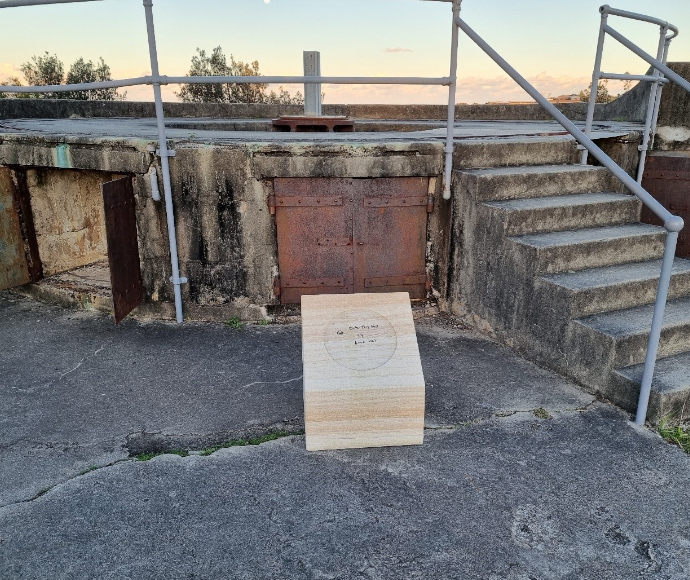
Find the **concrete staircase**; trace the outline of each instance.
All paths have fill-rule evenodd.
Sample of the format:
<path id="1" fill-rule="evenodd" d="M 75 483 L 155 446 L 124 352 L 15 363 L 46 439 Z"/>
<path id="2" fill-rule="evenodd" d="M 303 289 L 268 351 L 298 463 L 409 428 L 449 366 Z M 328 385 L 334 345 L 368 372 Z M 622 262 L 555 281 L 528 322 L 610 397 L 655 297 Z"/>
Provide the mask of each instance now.
<path id="1" fill-rule="evenodd" d="M 508 153 L 502 167 L 456 170 L 455 180 L 454 233 L 461 249 L 456 255 L 450 292 L 451 306 L 456 312 L 477 317 L 501 339 L 534 361 L 556 370 L 632 412 L 636 406 L 666 234 L 663 228 L 639 223 L 641 204 L 635 197 L 622 192 L 619 184 L 605 168 L 576 165 L 577 152 L 572 141 L 563 140 L 529 158 L 522 154 L 519 165 L 511 165 Z M 670 413 L 690 417 L 690 261 L 676 258 L 648 416 L 653 423 Z"/>

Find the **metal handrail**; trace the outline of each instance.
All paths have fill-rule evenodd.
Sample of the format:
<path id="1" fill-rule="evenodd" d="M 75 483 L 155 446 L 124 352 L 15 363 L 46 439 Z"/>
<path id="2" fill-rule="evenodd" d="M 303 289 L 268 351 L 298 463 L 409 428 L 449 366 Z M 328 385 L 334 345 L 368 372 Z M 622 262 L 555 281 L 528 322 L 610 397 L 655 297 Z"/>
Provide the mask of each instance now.
<path id="1" fill-rule="evenodd" d="M 645 22 L 651 23 L 671 31 L 674 32 L 672 36 L 668 37 L 669 40 L 680 34 L 678 28 L 672 24 L 666 21 L 657 18 L 642 14 L 615 8 L 608 5 L 602 5 L 599 10 L 602 14 L 605 13 L 612 15 Z"/>
<path id="2" fill-rule="evenodd" d="M 155 76 L 150 75 L 134 78 L 72 84 L 50 85 L 0 85 L 0 92 L 27 93 L 68 92 L 156 84 L 164 85 L 175 84 L 223 84 L 227 83 L 240 84 L 306 84 L 310 83 L 329 84 L 376 84 L 448 86 L 451 82 L 450 77 L 335 77 L 313 76 L 224 76 L 220 75 L 206 76 L 169 76 L 163 75 Z M 83 1 L 101 1 L 99 0 L 79 0 Z"/>
<path id="3" fill-rule="evenodd" d="M 678 28 L 667 21 L 641 14 L 613 8 L 608 5 L 600 6 L 601 20 L 585 126 L 585 133 L 589 134 L 592 126 L 599 79 L 635 80 L 652 83 L 647 105 L 642 141 L 639 147 L 640 152 L 637 173 L 637 181 L 641 183 L 644 171 L 648 150 L 653 146 L 658 117 L 663 86 L 670 80 L 690 91 L 690 84 L 665 65 L 671 40 L 679 34 Z M 601 72 L 601 63 L 605 38 L 607 34 L 649 63 L 653 68 L 653 75 L 637 75 Z M 607 21 L 609 15 L 651 23 L 660 27 L 660 33 L 656 59 L 610 26 Z M 587 152 L 583 151 L 581 159 L 582 165 L 587 163 Z"/>
<path id="4" fill-rule="evenodd" d="M 663 258 L 647 352 L 636 417 L 636 424 L 643 424 L 646 418 L 647 409 L 659 344 L 662 325 L 679 231 L 684 228 L 684 221 L 680 216 L 676 216 L 667 210 L 648 192 L 619 166 L 581 130 L 551 103 L 471 28 L 459 16 L 456 20 L 457 25 L 472 40 L 563 127 L 596 159 L 606 167 L 662 221 L 667 231 Z"/>

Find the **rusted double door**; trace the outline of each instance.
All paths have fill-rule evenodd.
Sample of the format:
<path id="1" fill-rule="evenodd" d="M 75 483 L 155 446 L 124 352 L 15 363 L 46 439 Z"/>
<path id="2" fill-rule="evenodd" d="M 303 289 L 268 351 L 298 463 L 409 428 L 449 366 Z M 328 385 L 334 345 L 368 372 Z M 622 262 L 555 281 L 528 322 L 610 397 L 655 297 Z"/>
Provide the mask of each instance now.
<path id="1" fill-rule="evenodd" d="M 421 177 L 398 178 L 281 178 L 274 181 L 274 201 L 277 231 L 280 275 L 277 285 L 282 304 L 299 303 L 303 294 L 407 291 L 413 299 L 425 298 L 427 284 L 426 263 L 427 215 L 433 208 L 433 198 L 429 193 L 429 179 Z"/>

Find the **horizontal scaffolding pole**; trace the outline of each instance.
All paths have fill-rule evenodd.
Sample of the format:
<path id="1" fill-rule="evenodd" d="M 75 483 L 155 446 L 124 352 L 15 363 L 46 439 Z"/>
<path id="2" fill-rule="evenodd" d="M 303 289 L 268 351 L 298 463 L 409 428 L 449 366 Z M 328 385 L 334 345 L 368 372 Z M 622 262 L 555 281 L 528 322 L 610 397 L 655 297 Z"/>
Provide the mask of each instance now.
<path id="1" fill-rule="evenodd" d="M 633 80 L 642 81 L 657 82 L 665 84 L 671 81 L 663 77 L 650 75 L 639 75 L 629 74 L 609 73 L 601 72 L 598 77 L 603 79 L 626 80 Z"/>
<path id="2" fill-rule="evenodd" d="M 7 0 L 0 2 L 0 9 L 5 8 L 29 6 L 75 3 L 100 1 L 102 0 Z"/>
<path id="3" fill-rule="evenodd" d="M 448 77 L 429 78 L 421 77 L 334 77 L 300 76 L 192 76 L 170 77 L 163 75 L 159 77 L 148 76 L 125 79 L 76 84 L 31 86 L 9 85 L 0 85 L 0 92 L 17 93 L 42 93 L 79 91 L 126 87 L 130 86 L 158 84 L 162 85 L 173 84 L 296 84 L 314 83 L 319 84 L 375 84 L 448 86 L 452 80 Z"/>
<path id="4" fill-rule="evenodd" d="M 379 84 L 404 85 L 425 85 L 448 86 L 451 82 L 450 77 L 345 77 L 303 76 L 189 76 L 173 77 L 161 76 L 160 84 L 195 84 L 228 83 L 246 84 L 251 83 L 274 84 Z"/>
<path id="5" fill-rule="evenodd" d="M 128 79 L 104 81 L 85 83 L 57 85 L 24 86 L 16 85 L 6 85 L 0 86 L 0 92 L 15 93 L 44 93 L 55 92 L 59 93 L 64 92 L 94 90 L 153 84 L 153 77 L 147 76 Z"/>

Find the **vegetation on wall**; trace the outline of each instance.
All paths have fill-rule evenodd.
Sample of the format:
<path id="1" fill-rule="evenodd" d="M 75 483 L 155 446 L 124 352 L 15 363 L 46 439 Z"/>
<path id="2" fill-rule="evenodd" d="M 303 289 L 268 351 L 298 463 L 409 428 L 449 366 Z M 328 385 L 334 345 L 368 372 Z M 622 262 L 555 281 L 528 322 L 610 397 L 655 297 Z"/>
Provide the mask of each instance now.
<path id="1" fill-rule="evenodd" d="M 26 85 L 31 86 L 72 84 L 107 81 L 112 80 L 110 68 L 101 57 L 95 62 L 80 57 L 70 67 L 66 75 L 64 64 L 57 55 L 46 52 L 42 55 L 34 55 L 29 61 L 25 62 L 19 67 L 24 78 L 24 82 L 18 77 L 14 77 L 7 80 L 2 84 L 18 86 Z M 56 99 L 95 100 L 124 100 L 126 93 L 120 94 L 116 88 L 107 88 L 84 91 L 55 92 L 41 93 L 0 93 L 0 97 Z"/>
<path id="2" fill-rule="evenodd" d="M 601 79 L 598 84 L 597 88 L 596 103 L 608 103 L 621 96 L 622 92 L 616 95 L 611 95 L 608 88 L 608 79 Z M 591 82 L 587 88 L 579 92 L 579 99 L 583 102 L 588 102 L 591 94 L 592 83 Z M 623 92 L 627 92 L 632 87 L 632 80 L 627 80 L 623 82 Z M 626 70 L 625 74 L 629 74 Z"/>
<path id="3" fill-rule="evenodd" d="M 293 96 L 281 86 L 277 91 L 268 91 L 267 84 L 263 83 L 253 83 L 247 84 L 227 83 L 225 84 L 183 84 L 177 95 L 183 102 L 243 103 L 294 104 L 304 104 L 303 96 L 299 91 Z M 235 59 L 232 55 L 227 59 L 221 46 L 217 46 L 210 53 L 197 47 L 196 54 L 192 57 L 188 76 L 260 76 L 258 60 L 248 63 Z"/>

